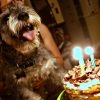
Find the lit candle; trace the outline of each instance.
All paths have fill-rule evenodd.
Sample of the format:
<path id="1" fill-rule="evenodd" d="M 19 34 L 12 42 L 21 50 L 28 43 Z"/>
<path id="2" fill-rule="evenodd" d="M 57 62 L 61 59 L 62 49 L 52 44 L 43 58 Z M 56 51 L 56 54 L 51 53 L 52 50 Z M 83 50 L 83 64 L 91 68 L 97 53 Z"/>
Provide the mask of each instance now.
<path id="1" fill-rule="evenodd" d="M 95 67 L 96 65 L 95 66 L 94 54 L 94 49 L 91 47 L 86 47 L 85 49 L 85 53 L 89 55 L 90 55 L 90 57 L 92 65 L 93 66 Z"/>
<path id="2" fill-rule="evenodd" d="M 85 73 L 84 66 L 84 61 L 82 51 L 83 50 L 79 47 L 75 47 L 73 50 L 73 58 L 77 60 L 79 60 L 79 64 L 81 68 L 81 74 L 83 75 Z"/>
<path id="3" fill-rule="evenodd" d="M 84 65 L 84 61 L 82 53 L 82 49 L 79 47 L 75 47 L 73 50 L 73 58 L 77 60 L 79 60 L 79 65 L 82 66 Z"/>

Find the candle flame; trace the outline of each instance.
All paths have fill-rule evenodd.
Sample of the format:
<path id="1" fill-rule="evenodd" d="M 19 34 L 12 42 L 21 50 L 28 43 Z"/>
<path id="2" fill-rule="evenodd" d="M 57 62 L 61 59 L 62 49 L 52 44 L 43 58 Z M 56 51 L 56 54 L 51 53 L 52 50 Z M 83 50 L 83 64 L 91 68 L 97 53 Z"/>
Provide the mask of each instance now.
<path id="1" fill-rule="evenodd" d="M 87 47 L 84 49 L 85 53 L 89 55 L 94 53 L 94 49 L 91 47 Z"/>

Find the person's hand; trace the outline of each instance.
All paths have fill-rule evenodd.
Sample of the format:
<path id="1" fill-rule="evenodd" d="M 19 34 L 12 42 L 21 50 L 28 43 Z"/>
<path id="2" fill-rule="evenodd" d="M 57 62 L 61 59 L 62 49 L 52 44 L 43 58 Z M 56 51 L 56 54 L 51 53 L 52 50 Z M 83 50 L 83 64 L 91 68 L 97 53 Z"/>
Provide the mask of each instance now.
<path id="1" fill-rule="evenodd" d="M 15 4 L 19 3 L 20 4 L 24 4 L 24 0 L 0 0 L 0 8 L 2 13 L 3 9 L 6 9 L 4 8 L 8 6 L 7 5 L 11 3 Z"/>
<path id="2" fill-rule="evenodd" d="M 0 0 L 0 7 L 1 9 L 11 2 L 13 0 Z"/>
<path id="3" fill-rule="evenodd" d="M 24 0 L 12 0 L 12 2 L 16 4 L 17 3 L 24 4 Z"/>

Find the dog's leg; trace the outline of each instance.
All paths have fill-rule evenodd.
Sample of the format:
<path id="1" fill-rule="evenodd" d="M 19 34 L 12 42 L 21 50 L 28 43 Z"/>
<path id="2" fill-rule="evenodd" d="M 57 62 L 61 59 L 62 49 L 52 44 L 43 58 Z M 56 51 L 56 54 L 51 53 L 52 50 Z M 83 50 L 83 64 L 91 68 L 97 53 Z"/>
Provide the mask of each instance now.
<path id="1" fill-rule="evenodd" d="M 40 72 L 42 78 L 43 77 L 45 79 L 47 79 L 50 74 L 50 73 L 55 69 L 53 68 L 57 66 L 54 66 L 54 60 L 50 59 L 46 61 L 45 60 L 44 64 L 41 69 L 41 74 Z"/>
<path id="2" fill-rule="evenodd" d="M 41 69 L 41 73 L 40 73 L 42 78 L 46 79 L 50 79 L 55 83 L 59 85 L 60 84 L 61 85 L 62 84 L 62 80 L 65 74 L 63 73 L 65 73 L 64 69 L 60 66 L 56 64 L 55 59 L 52 58 L 50 59 L 45 63 Z"/>

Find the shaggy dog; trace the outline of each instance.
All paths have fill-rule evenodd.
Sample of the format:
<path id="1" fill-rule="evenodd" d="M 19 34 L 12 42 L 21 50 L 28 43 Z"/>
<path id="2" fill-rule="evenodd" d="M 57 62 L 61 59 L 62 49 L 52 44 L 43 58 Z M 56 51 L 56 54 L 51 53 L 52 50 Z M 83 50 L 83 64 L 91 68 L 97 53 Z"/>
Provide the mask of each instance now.
<path id="1" fill-rule="evenodd" d="M 52 99 L 49 98 L 55 94 L 49 95 L 52 93 L 57 93 L 58 90 L 61 85 L 62 87 L 62 80 L 64 73 L 62 67 L 57 65 L 55 58 L 46 50 L 42 43 L 40 39 L 39 33 L 39 29 L 38 27 L 41 22 L 39 15 L 32 9 L 19 4 L 12 5 L 11 3 L 3 12 L 0 16 L 0 81 L 3 82 L 3 87 L 4 93 L 1 93 L 0 96 L 1 96 L 0 100 L 56 100 L 56 98 Z"/>

